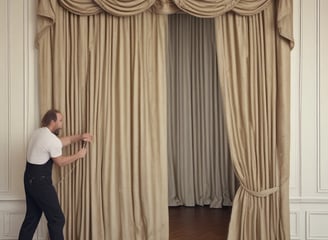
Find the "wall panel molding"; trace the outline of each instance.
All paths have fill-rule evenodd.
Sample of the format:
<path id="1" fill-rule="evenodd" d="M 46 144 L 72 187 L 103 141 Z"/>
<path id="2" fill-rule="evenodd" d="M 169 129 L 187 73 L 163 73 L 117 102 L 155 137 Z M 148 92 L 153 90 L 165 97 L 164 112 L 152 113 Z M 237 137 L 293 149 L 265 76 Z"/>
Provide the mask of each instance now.
<path id="1" fill-rule="evenodd" d="M 294 20 L 293 24 L 295 44 L 293 49 L 291 53 L 291 99 L 290 97 L 291 105 L 291 117 L 290 122 L 291 130 L 290 137 L 291 135 L 290 156 L 290 196 L 299 196 L 301 193 L 301 164 L 300 160 L 301 156 L 300 149 L 301 138 L 300 134 L 300 115 L 301 117 L 300 99 L 301 93 L 300 76 L 301 50 L 300 52 L 301 33 L 300 31 L 301 27 L 301 23 L 300 19 L 301 13 L 300 4 L 300 0 L 294 1 Z"/>
<path id="2" fill-rule="evenodd" d="M 318 204 L 316 205 L 324 204 L 328 204 L 328 199 L 324 197 L 291 197 L 290 199 L 290 203 L 293 204 Z"/>
<path id="3" fill-rule="evenodd" d="M 25 212 L 6 212 L 0 211 L 0 240 L 17 240 L 19 231 L 21 226 L 21 221 L 23 218 L 25 214 Z M 45 219 L 44 216 L 41 220 L 38 228 L 33 239 L 42 240 L 48 240 L 47 228 L 47 224 Z"/>
<path id="4" fill-rule="evenodd" d="M 23 172 L 25 167 L 27 139 L 32 130 L 37 126 L 38 120 L 38 107 L 36 69 L 36 50 L 34 45 L 35 25 L 35 13 L 36 1 L 32 0 L 2 0 L 0 3 L 0 28 L 1 32 L 0 39 L 1 48 L 0 49 L 0 106 L 3 114 L 0 120 L 0 150 L 1 154 L 0 165 L 0 200 L 20 200 L 24 199 L 23 180 Z"/>
<path id="5" fill-rule="evenodd" d="M 328 1 L 319 0 L 317 4 L 317 37 L 317 49 L 316 47 L 317 55 L 317 68 L 316 70 L 318 74 L 317 79 L 317 97 L 318 119 L 317 137 L 318 145 L 317 151 L 318 155 L 318 193 L 328 193 L 328 178 L 327 174 L 328 164 L 328 127 L 327 129 L 328 117 L 327 105 L 328 99 L 328 73 L 327 69 L 328 63 L 328 49 L 327 45 L 328 37 L 328 32 L 326 24 L 328 19 L 326 16 L 328 9 Z"/>
<path id="6" fill-rule="evenodd" d="M 290 223 L 291 235 L 291 239 L 296 240 L 302 239 L 301 238 L 300 233 L 301 235 L 300 215 L 300 211 L 292 210 L 290 212 Z"/>
<path id="7" fill-rule="evenodd" d="M 327 240 L 328 238 L 328 230 L 327 226 L 328 218 L 328 211 L 306 211 L 306 226 L 307 232 L 306 239 L 311 240 Z"/>
<path id="8" fill-rule="evenodd" d="M 9 23 L 10 21 L 8 11 L 9 5 L 8 0 L 0 1 L 0 27 L 1 33 L 6 33 L 0 35 L 0 45 L 2 46 L 0 49 L 0 81 L 1 85 L 0 92 L 0 106 L 2 110 L 2 116 L 0 120 L 0 125 L 5 127 L 0 127 L 0 151 L 2 155 L 0 163 L 0 193 L 4 193 L 9 191 L 9 176 L 8 172 L 9 164 L 9 133 L 8 129 L 9 121 L 9 101 L 8 103 L 9 95 L 9 81 L 8 81 L 10 74 L 9 66 L 10 58 L 10 50 L 9 43 L 10 45 L 9 34 Z"/>
<path id="9" fill-rule="evenodd" d="M 2 112 L 0 134 L 0 150 L 1 154 L 0 163 L 0 240 L 17 240 L 19 230 L 25 215 L 25 199 L 23 185 L 23 176 L 26 160 L 26 150 L 27 142 L 31 133 L 39 124 L 38 96 L 37 69 L 37 51 L 34 44 L 36 25 L 36 7 L 37 1 L 33 0 L 0 0 L 0 98 L 0 105 Z M 43 217 L 38 228 L 34 239 L 43 240 L 48 239 L 48 234 L 46 221 Z"/>
<path id="10" fill-rule="evenodd" d="M 328 130 L 327 124 L 328 120 L 327 101 L 328 103 L 328 84 L 326 80 L 328 77 L 327 67 L 328 61 L 328 49 L 325 44 L 328 40 L 328 31 L 324 25 L 328 20 L 328 16 L 325 14 L 328 10 L 328 5 L 327 1 L 320 0 L 310 1 L 301 0 L 301 16 L 300 20 L 301 24 L 301 30 L 300 79 L 301 92 L 300 96 L 301 122 L 300 133 L 301 139 L 300 143 L 301 155 L 300 159 L 301 169 L 301 192 L 300 196 L 307 197 L 320 197 L 328 198 L 328 178 L 326 171 L 328 168 Z"/>

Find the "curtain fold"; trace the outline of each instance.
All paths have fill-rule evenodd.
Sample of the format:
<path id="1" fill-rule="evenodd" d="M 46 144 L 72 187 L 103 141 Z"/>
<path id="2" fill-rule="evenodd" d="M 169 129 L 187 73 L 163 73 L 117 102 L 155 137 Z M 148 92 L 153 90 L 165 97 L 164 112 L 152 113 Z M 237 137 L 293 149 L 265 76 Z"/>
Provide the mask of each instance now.
<path id="1" fill-rule="evenodd" d="M 224 0 L 214 1 L 180 0 L 153 0 L 149 1 L 143 0 L 129 1 L 129 4 L 123 4 L 124 0 L 119 1 L 111 0 L 98 0 L 99 4 L 94 0 L 38 0 L 38 27 L 36 41 L 37 39 L 37 44 L 46 29 L 56 22 L 54 8 L 58 1 L 62 7 L 71 12 L 78 15 L 94 15 L 104 11 L 100 6 L 109 6 L 113 9 L 107 11 L 110 13 L 119 16 L 133 15 L 145 11 L 149 11 L 154 13 L 167 14 L 171 14 L 185 12 L 200 17 L 216 17 L 224 14 L 230 11 L 233 11 L 240 15 L 251 15 L 259 13 L 269 6 L 272 2 L 277 3 L 277 15 L 273 17 L 276 19 L 278 28 L 281 36 L 288 40 L 293 48 L 293 11 L 292 0 L 280 0 L 276 1 L 270 0 Z"/>
<path id="2" fill-rule="evenodd" d="M 206 18 L 212 18 L 226 13 L 230 11 L 233 11 L 241 15 L 252 15 L 262 11 L 270 4 L 271 0 L 223 0 L 219 1 L 209 0 L 204 1 L 192 0 L 173 0 L 177 7 L 183 11 L 195 16 Z"/>
<path id="3" fill-rule="evenodd" d="M 167 164 L 166 107 L 166 67 L 163 55 L 166 48 L 167 16 L 155 15 L 148 12 L 129 17 L 117 17 L 102 13 L 91 16 L 79 16 L 67 11 L 58 5 L 53 5 L 57 23 L 49 26 L 39 41 L 40 113 L 52 107 L 60 109 L 65 117 L 63 134 L 81 133 L 87 131 L 94 134 L 94 142 L 88 146 L 89 150 L 86 158 L 55 172 L 58 193 L 66 218 L 65 239 L 141 239 L 168 239 Z M 75 145 L 66 150 L 67 154 L 76 151 L 80 146 Z"/>
<path id="4" fill-rule="evenodd" d="M 94 15 L 104 11 L 103 10 L 94 0 L 58 0 L 62 7 L 66 9 L 75 14 L 80 15 Z"/>
<path id="5" fill-rule="evenodd" d="M 223 95 L 230 149 L 235 172 L 241 183 L 234 200 L 228 239 L 289 239 L 289 108 L 290 50 L 293 46 L 292 0 L 264 1 L 247 0 L 233 1 L 181 1 L 159 0 L 155 2 L 131 1 L 132 6 L 139 2 L 143 10 L 138 7 L 119 9 L 120 4 L 113 6 L 116 15 L 133 15 L 129 17 L 114 17 L 92 0 L 38 0 L 38 13 L 36 40 L 39 60 L 38 69 L 39 73 L 40 115 L 52 106 L 62 110 L 66 119 L 65 134 L 87 131 L 95 132 L 95 142 L 91 145 L 87 159 L 61 170 L 57 184 L 65 213 L 68 213 L 66 235 L 68 239 L 168 239 L 167 193 L 166 82 L 165 62 L 167 30 L 167 16 L 152 14 L 158 12 L 165 14 L 184 12 L 203 17 L 215 17 L 220 82 Z M 113 4 L 114 0 L 101 2 Z M 218 10 L 213 12 L 209 6 Z M 75 151 L 73 146 L 68 152 Z M 134 16 L 135 12 L 143 13 Z"/>
<path id="6" fill-rule="evenodd" d="M 235 178 L 230 157 L 223 110 L 218 78 L 214 23 L 214 19 L 202 19 L 187 15 L 180 14 L 169 16 L 168 65 L 168 153 L 169 197 L 169 206 L 183 206 L 208 205 L 214 208 L 225 206 L 231 206 L 235 191 Z"/>
<path id="7" fill-rule="evenodd" d="M 272 4 L 261 13 L 244 18 L 232 12 L 216 18 L 217 41 L 221 86 L 224 98 L 229 140 L 233 164 L 241 186 L 235 196 L 229 229 L 228 239 L 289 239 L 289 204 L 287 200 L 289 192 L 289 81 L 290 42 L 280 36 L 275 23 L 276 6 Z"/>
<path id="8" fill-rule="evenodd" d="M 213 0 L 200 1 L 196 0 L 134 0 L 130 1 L 120 0 L 58 0 L 62 7 L 69 11 L 78 15 L 93 15 L 102 12 L 106 12 L 118 16 L 131 16 L 146 11 L 150 11 L 165 14 L 171 14 L 179 12 L 186 12 L 192 15 L 205 18 L 212 18 L 226 13 L 231 10 L 241 15 L 252 15 L 264 10 L 272 0 L 221 0 L 217 1 Z M 52 1 L 58 1 L 56 0 L 39 0 L 39 2 Z M 291 1 L 289 0 L 281 0 L 284 1 Z"/>
<path id="9" fill-rule="evenodd" d="M 153 4 L 154 4 L 155 0 L 139 0 L 129 1 L 123 0 L 119 1 L 117 0 L 113 1 L 103 0 L 94 0 L 103 10 L 114 15 L 121 16 L 130 15 L 134 15 L 149 9 Z"/>
<path id="10" fill-rule="evenodd" d="M 277 3 L 277 13 L 275 17 L 277 22 L 277 28 L 279 32 L 279 39 L 277 40 L 281 41 L 280 37 L 281 38 L 285 38 L 285 41 L 289 42 L 290 49 L 294 48 L 293 28 L 293 1 L 291 0 L 279 0 Z"/>

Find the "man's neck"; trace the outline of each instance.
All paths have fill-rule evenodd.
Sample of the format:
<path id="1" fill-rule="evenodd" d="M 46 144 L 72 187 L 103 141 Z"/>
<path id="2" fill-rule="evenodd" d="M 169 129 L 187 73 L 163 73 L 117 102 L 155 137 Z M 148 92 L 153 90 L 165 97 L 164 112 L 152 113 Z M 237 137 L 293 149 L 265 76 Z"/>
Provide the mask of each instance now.
<path id="1" fill-rule="evenodd" d="M 59 129 L 55 129 L 54 127 L 50 126 L 46 127 L 54 134 L 57 136 L 59 135 Z"/>

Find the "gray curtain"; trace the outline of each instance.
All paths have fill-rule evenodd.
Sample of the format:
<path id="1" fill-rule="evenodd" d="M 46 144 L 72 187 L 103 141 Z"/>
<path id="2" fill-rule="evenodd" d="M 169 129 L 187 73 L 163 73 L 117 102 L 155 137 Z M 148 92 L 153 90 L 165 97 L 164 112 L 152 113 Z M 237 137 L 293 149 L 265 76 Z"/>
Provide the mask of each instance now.
<path id="1" fill-rule="evenodd" d="M 231 206 L 235 191 L 235 179 L 231 162 L 223 113 L 219 84 L 215 39 L 214 20 L 197 18 L 189 15 L 180 14 L 169 16 L 168 65 L 168 157 L 169 205 L 173 206 L 186 205 L 184 206 L 207 205 L 216 208 L 226 205 Z"/>

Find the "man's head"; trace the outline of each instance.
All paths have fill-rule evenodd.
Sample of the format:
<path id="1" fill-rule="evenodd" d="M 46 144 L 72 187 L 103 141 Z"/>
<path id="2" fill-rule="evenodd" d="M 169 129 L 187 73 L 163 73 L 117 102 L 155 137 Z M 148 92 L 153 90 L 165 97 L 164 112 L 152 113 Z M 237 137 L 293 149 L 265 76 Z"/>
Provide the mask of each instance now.
<path id="1" fill-rule="evenodd" d="M 52 110 L 48 110 L 44 115 L 41 121 L 41 126 L 43 127 L 47 127 L 51 130 L 50 131 L 58 135 L 60 129 L 62 129 L 63 121 L 63 117 L 60 111 L 59 111 L 55 109 L 50 109 Z"/>

